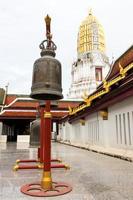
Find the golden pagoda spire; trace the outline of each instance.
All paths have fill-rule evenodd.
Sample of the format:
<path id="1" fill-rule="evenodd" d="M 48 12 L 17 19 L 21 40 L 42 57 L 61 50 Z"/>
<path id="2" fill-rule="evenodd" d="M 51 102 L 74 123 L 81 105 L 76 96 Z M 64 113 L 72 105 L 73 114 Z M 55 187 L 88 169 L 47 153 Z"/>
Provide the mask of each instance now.
<path id="1" fill-rule="evenodd" d="M 77 49 L 78 55 L 83 54 L 83 53 L 95 50 L 97 50 L 101 52 L 105 52 L 105 44 L 104 31 L 102 26 L 98 21 L 94 15 L 92 13 L 92 9 L 89 9 L 89 13 L 87 17 L 82 22 L 79 29 L 77 44 Z"/>

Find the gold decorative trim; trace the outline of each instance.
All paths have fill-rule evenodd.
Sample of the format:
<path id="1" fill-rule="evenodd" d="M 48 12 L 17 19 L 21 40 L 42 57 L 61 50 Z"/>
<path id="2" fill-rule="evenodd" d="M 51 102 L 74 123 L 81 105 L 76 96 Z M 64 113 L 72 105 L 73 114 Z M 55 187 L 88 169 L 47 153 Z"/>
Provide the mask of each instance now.
<path id="1" fill-rule="evenodd" d="M 101 110 L 100 112 L 100 116 L 104 119 L 102 120 L 108 120 L 108 111 L 106 110 Z"/>
<path id="2" fill-rule="evenodd" d="M 57 159 L 59 163 L 62 163 L 62 160 L 61 159 Z"/>
<path id="3" fill-rule="evenodd" d="M 101 91 L 89 96 L 88 98 L 84 99 L 84 104 L 81 105 L 77 107 L 73 108 L 69 107 L 69 115 L 73 115 L 80 111 L 84 110 L 86 108 L 91 106 L 93 100 L 98 98 L 102 96 L 110 91 L 110 87 L 115 84 L 117 83 L 124 78 L 125 78 L 125 75 L 126 77 L 128 71 L 132 68 L 133 68 L 133 62 L 126 67 L 124 69 L 121 65 L 119 61 L 119 66 L 120 70 L 119 73 L 120 75 L 112 80 L 107 82 L 106 80 L 103 80 L 103 89 Z"/>
<path id="4" fill-rule="evenodd" d="M 68 105 L 69 113 L 70 114 L 72 112 L 72 108 L 69 106 Z"/>
<path id="5" fill-rule="evenodd" d="M 17 171 L 19 169 L 19 165 L 18 164 L 14 165 L 13 170 L 13 171 Z"/>
<path id="6" fill-rule="evenodd" d="M 45 112 L 44 114 L 44 118 L 52 118 L 52 114 L 49 112 Z"/>
<path id="7" fill-rule="evenodd" d="M 80 119 L 79 121 L 82 126 L 86 125 L 85 124 L 85 119 Z"/>
<path id="8" fill-rule="evenodd" d="M 45 171 L 47 172 L 43 172 L 43 177 L 42 178 L 41 185 L 43 189 L 48 190 L 52 189 L 52 181 L 51 172 L 49 171 Z"/>
<path id="9" fill-rule="evenodd" d="M 121 65 L 119 61 L 119 63 L 120 75 L 124 78 L 126 74 L 123 67 Z"/>
<path id="10" fill-rule="evenodd" d="M 44 167 L 43 163 L 40 163 L 37 165 L 38 169 L 43 169 L 43 165 Z"/>
<path id="11" fill-rule="evenodd" d="M 70 170 L 70 166 L 66 164 L 65 163 L 65 168 L 66 170 Z"/>

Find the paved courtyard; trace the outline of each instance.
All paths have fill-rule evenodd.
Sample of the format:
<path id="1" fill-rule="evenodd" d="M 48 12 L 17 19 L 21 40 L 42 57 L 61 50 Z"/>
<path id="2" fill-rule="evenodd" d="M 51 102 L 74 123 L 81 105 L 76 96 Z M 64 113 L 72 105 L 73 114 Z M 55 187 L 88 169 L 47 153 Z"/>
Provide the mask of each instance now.
<path id="1" fill-rule="evenodd" d="M 57 143 L 52 143 L 52 158 L 61 158 L 64 163 L 69 164 L 71 168 L 70 170 L 58 169 L 52 169 L 52 177 L 54 181 L 62 181 L 71 184 L 73 188 L 72 192 L 62 196 L 46 198 L 42 197 L 33 197 L 25 195 L 20 192 L 20 187 L 25 184 L 40 181 L 42 176 L 42 170 L 21 170 L 14 172 L 12 168 L 16 160 L 17 159 L 36 158 L 36 149 L 30 149 L 23 146 L 16 146 L 16 143 L 8 143 L 4 149 L 0 143 L 0 200 L 38 200 L 42 199 L 65 200 L 133 200 L 133 163 L 104 155 L 92 152 L 61 144 Z"/>

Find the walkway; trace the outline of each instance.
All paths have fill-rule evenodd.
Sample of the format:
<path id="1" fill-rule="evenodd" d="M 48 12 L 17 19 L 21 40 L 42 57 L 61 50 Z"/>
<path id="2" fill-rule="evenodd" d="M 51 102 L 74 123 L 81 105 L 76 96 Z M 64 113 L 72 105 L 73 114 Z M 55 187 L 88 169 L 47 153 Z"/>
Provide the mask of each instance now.
<path id="1" fill-rule="evenodd" d="M 39 198 L 27 196 L 20 192 L 20 187 L 25 184 L 30 183 L 41 180 L 42 174 L 42 170 L 20 170 L 16 172 L 12 171 L 12 167 L 17 159 L 36 158 L 36 149 L 21 149 L 25 147 L 24 146 L 16 148 L 16 143 L 9 143 L 5 149 L 0 149 L 0 200 L 39 200 L 44 199 L 49 200 L 133 200 L 133 163 L 104 155 L 92 152 L 61 144 L 56 143 L 52 143 L 53 147 L 52 151 L 53 153 L 53 158 L 62 158 L 63 162 L 68 164 L 71 166 L 71 170 L 57 169 L 53 169 L 52 174 L 53 180 L 67 182 L 73 186 L 73 191 L 70 193 L 63 196 L 58 197 L 44 198 Z M 2 148 L 1 143 L 0 148 Z"/>

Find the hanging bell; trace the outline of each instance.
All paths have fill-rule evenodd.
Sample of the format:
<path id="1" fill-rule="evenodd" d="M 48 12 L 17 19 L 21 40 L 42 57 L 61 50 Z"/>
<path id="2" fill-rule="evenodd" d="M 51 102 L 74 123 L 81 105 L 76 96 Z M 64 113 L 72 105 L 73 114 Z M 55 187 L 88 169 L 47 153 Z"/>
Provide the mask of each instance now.
<path id="1" fill-rule="evenodd" d="M 51 18 L 47 15 L 46 19 L 45 17 L 46 27 L 46 33 L 47 39 L 43 41 L 40 45 L 41 53 L 41 58 L 37 59 L 34 64 L 33 71 L 32 82 L 31 93 L 30 97 L 35 99 L 42 100 L 56 100 L 61 99 L 63 98 L 62 91 L 61 72 L 61 64 L 58 60 L 54 58 L 55 56 L 56 45 L 54 43 L 51 39 L 50 26 L 50 24 Z"/>
<path id="2" fill-rule="evenodd" d="M 40 145 L 40 118 L 38 118 L 32 122 L 30 128 L 30 147 L 34 147 L 38 148 Z"/>

